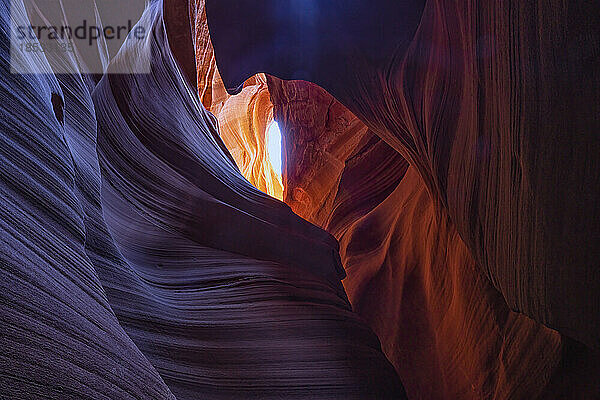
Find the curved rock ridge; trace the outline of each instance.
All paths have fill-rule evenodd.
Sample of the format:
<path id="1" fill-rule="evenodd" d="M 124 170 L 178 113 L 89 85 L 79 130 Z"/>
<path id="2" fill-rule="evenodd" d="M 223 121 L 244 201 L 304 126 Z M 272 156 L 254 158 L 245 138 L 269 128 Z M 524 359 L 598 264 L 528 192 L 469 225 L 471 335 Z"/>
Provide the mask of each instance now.
<path id="1" fill-rule="evenodd" d="M 324 130 L 322 123 L 312 123 L 323 119 L 334 120 L 353 115 L 324 91 L 305 81 L 284 81 L 270 77 L 269 86 L 276 113 L 282 117 L 280 124 L 289 142 L 294 143 L 286 149 L 289 162 L 285 171 L 286 193 L 302 193 L 307 200 L 298 207 L 297 200 L 286 196 L 286 200 L 298 214 L 325 228 L 340 240 L 342 260 L 348 275 L 343 282 L 353 307 L 369 324 L 379 336 L 385 353 L 398 371 L 410 398 L 488 399 L 555 398 L 597 398 L 600 388 L 595 384 L 600 378 L 600 358 L 598 353 L 522 315 L 511 311 L 485 275 L 478 268 L 445 210 L 435 203 L 423 180 L 399 153 L 369 131 L 359 144 L 337 140 L 339 133 Z M 341 168 L 329 168 L 324 175 L 319 166 L 330 162 L 331 154 L 336 154 Z M 313 202 L 314 197 L 328 199 L 326 203 Z"/>
<path id="2" fill-rule="evenodd" d="M 398 370 L 410 398 L 497 399 L 539 398 L 561 360 L 561 338 L 559 334 L 522 315 L 511 312 L 485 276 L 481 274 L 447 216 L 437 211 L 422 180 L 413 168 L 409 168 L 396 188 L 386 199 L 364 215 L 344 218 L 337 216 L 346 226 L 330 223 L 329 229 L 340 237 L 342 259 L 348 275 L 344 284 L 355 311 L 362 315 L 380 338 L 385 353 Z M 347 185 L 341 192 L 356 202 L 350 195 L 360 190 L 360 181 Z M 341 202 L 335 210 L 343 210 Z"/>
<path id="3" fill-rule="evenodd" d="M 243 89 L 238 95 L 229 97 L 222 105 L 220 111 L 216 114 L 221 137 L 225 145 L 231 153 L 243 176 L 258 189 L 278 199 L 283 199 L 283 185 L 281 175 L 275 172 L 268 154 L 266 133 L 269 126 L 273 121 L 273 107 L 264 74 L 260 74 L 246 81 Z"/>
<path id="4" fill-rule="evenodd" d="M 600 76 L 594 72 L 600 67 L 599 30 L 600 6 L 597 2 L 521 1 L 490 2 L 469 0 L 452 2 L 429 0 L 422 9 L 413 1 L 353 3 L 367 14 L 388 12 L 390 19 L 408 6 L 404 24 L 394 23 L 394 35 L 387 30 L 365 29 L 363 25 L 352 25 L 352 10 L 335 17 L 333 27 L 310 26 L 310 20 L 297 18 L 298 8 L 269 8 L 273 3 L 263 3 L 259 11 L 253 1 L 238 1 L 233 15 L 227 9 L 231 2 L 207 0 L 207 16 L 218 65 L 226 85 L 233 93 L 244 79 L 258 71 L 285 78 L 293 78 L 294 71 L 303 71 L 305 78 L 323 86 L 416 168 L 439 211 L 447 213 L 477 265 L 513 311 L 520 312 L 596 350 L 600 349 L 600 271 L 596 266 L 600 253 L 600 184 L 598 120 Z M 303 42 L 297 32 L 304 30 L 304 37 L 324 29 L 336 32 L 337 41 Z M 320 17 L 332 15 L 338 3 L 324 2 L 314 11 Z M 279 49 L 300 49 L 306 57 L 274 56 Z M 323 52 L 335 55 L 329 67 L 318 61 L 314 66 L 305 60 L 319 60 Z M 364 42 L 388 43 L 369 50 Z M 262 19 L 242 18 L 260 12 Z"/>
<path id="5" fill-rule="evenodd" d="M 311 157 L 303 157 L 307 149 L 302 146 L 288 148 L 288 154 L 299 163 L 286 171 L 289 192 L 298 190 L 331 199 L 329 204 L 307 203 L 297 212 L 307 218 L 322 214 L 318 223 L 324 226 L 340 240 L 342 260 L 348 275 L 343 282 L 354 310 L 364 318 L 379 336 L 384 351 L 399 373 L 410 398 L 505 399 L 536 398 L 551 385 L 550 376 L 564 373 L 561 367 L 563 341 L 559 334 L 509 310 L 497 292 L 475 266 L 474 261 L 447 216 L 436 208 L 421 178 L 400 154 L 368 131 L 359 144 L 335 139 L 338 135 L 328 133 L 317 123 L 314 131 L 304 128 L 303 121 L 311 121 L 323 114 L 322 104 L 338 104 L 327 117 L 332 120 L 352 114 L 328 95 L 307 82 L 270 79 L 270 87 L 276 111 L 285 116 L 283 130 L 298 144 L 322 135 L 332 142 L 329 153 L 337 154 L 344 167 L 332 175 L 318 174 L 319 166 L 329 161 L 330 154 L 316 151 Z M 294 93 L 301 90 L 305 92 L 299 108 L 295 96 L 278 96 L 279 93 Z M 575 382 L 570 379 L 557 386 L 564 390 Z M 585 388 L 571 393 L 589 395 L 591 389 Z M 318 179 L 304 179 L 308 175 Z"/>
<path id="6" fill-rule="evenodd" d="M 495 399 L 537 398 L 542 399 L 590 399 L 600 397 L 600 388 L 595 384 L 600 376 L 600 354 L 520 314 L 510 311 L 500 295 L 478 268 L 447 215 L 438 211 L 423 181 L 412 167 L 407 170 L 403 161 L 398 159 L 397 169 L 402 179 L 391 194 L 368 212 L 355 212 L 362 209 L 369 210 L 377 189 L 367 196 L 361 195 L 378 172 L 371 167 L 375 154 L 383 155 L 386 151 L 374 147 L 366 159 L 353 159 L 352 175 L 343 176 L 328 229 L 340 239 L 341 253 L 348 277 L 343 281 L 354 310 L 362 316 L 379 336 L 385 353 L 397 369 L 410 398 Z M 396 169 L 388 164 L 388 171 Z"/>
<path id="7" fill-rule="evenodd" d="M 155 172 L 140 159 L 143 154 L 149 154 L 144 161 L 150 165 L 152 160 L 167 162 L 191 194 L 175 196 L 163 205 L 141 199 L 147 206 L 160 213 L 174 212 L 170 207 L 178 207 L 188 212 L 181 214 L 177 228 L 203 244 L 210 244 L 216 248 L 303 268 L 312 268 L 313 272 L 336 281 L 343 272 L 339 264 L 338 243 L 330 234 L 293 214 L 288 206 L 253 187 L 241 174 L 222 144 L 215 127 L 214 118 L 200 103 L 178 68 L 178 64 L 170 53 L 162 20 L 162 11 L 154 4 L 144 15 L 146 23 L 154 27 L 155 42 L 147 41 L 136 47 L 127 42 L 112 63 L 117 68 L 136 70 L 140 63 L 150 63 L 154 74 L 106 74 L 95 89 L 94 93 L 100 131 L 98 142 L 100 160 L 109 156 L 114 157 L 105 163 L 107 187 L 121 184 L 120 193 L 145 197 L 157 190 L 160 195 L 165 191 L 157 181 L 148 182 L 144 174 L 156 174 L 158 180 L 163 168 Z M 134 159 L 118 155 L 138 143 L 145 151 Z M 145 188 L 143 192 L 124 193 L 125 187 L 132 191 L 136 186 Z M 246 236 L 251 231 L 259 243 L 248 242 Z M 124 176 L 120 169 L 145 172 Z M 165 93 L 169 93 L 168 103 L 159 101 Z M 240 229 L 223 229 L 229 222 Z M 207 200 L 199 204 L 199 198 Z"/>
<path id="8" fill-rule="evenodd" d="M 125 269 L 127 265 L 114 246 L 102 218 L 100 194 L 100 172 L 95 151 L 96 119 L 91 97 L 92 81 L 87 77 L 76 74 L 55 76 L 51 69 L 61 63 L 75 63 L 72 59 L 48 59 L 38 53 L 14 51 L 9 56 L 10 17 L 23 26 L 28 22 L 23 2 L 2 0 L 0 4 L 0 134 L 0 397 L 8 399 L 176 399 L 158 373 L 121 327 L 108 300 L 99 268 L 108 271 Z M 47 74 L 12 74 L 10 67 L 16 63 L 36 65 Z"/>
<path id="9" fill-rule="evenodd" d="M 199 392 L 218 398 L 253 396 L 260 398 L 363 398 L 371 394 L 381 398 L 402 398 L 403 389 L 394 371 L 381 352 L 376 336 L 352 313 L 339 282 L 339 259 L 336 240 L 324 231 L 298 218 L 286 205 L 257 190 L 245 180 L 215 140 L 213 120 L 201 104 L 193 88 L 188 85 L 169 49 L 159 2 L 144 14 L 154 25 L 153 39 L 136 48 L 124 47 L 114 63 L 150 62 L 152 75 L 105 75 L 92 94 L 98 115 L 98 151 L 103 173 L 103 197 L 104 215 L 118 247 L 145 284 L 146 296 L 123 304 L 123 326 L 155 366 L 178 398 L 195 398 Z M 145 328 L 138 315 L 153 321 Z M 113 306 L 118 317 L 122 307 Z"/>
<path id="10" fill-rule="evenodd" d="M 47 75 L 12 75 L 9 68 L 8 3 L 0 2 L 0 77 L 3 114 L 0 133 L 1 253 L 0 262 L 0 397 L 36 399 L 128 399 L 321 398 L 325 399 L 406 398 L 398 376 L 381 351 L 377 337 L 351 309 L 338 279 L 341 273 L 337 242 L 332 236 L 294 215 L 288 206 L 257 190 L 244 179 L 219 142 L 214 119 L 204 108 L 170 52 L 165 31 L 162 1 L 152 2 L 141 18 L 155 29 L 144 43 L 126 43 L 114 62 L 126 67 L 136 63 L 150 63 L 151 75 L 105 75 L 96 87 L 88 75 L 53 75 L 53 65 L 77 60 L 49 59 L 34 53 L 16 53 L 11 62 L 38 63 L 46 69 Z M 23 7 L 15 15 L 27 22 Z"/>

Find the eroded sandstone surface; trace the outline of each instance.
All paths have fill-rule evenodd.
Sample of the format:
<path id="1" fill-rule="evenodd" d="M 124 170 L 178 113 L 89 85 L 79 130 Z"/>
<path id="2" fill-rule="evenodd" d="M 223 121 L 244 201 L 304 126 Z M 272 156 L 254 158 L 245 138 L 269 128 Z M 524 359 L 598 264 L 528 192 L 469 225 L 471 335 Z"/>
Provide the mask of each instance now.
<path id="1" fill-rule="evenodd" d="M 600 140 L 598 136 L 600 96 L 600 8 L 596 2 L 435 0 L 378 1 L 230 0 L 151 1 L 141 19 L 153 29 L 149 39 L 123 48 L 104 75 L 56 74 L 65 65 L 77 70 L 78 58 L 9 51 L 10 18 L 28 22 L 20 2 L 0 2 L 0 356 L 0 398 L 21 399 L 403 399 L 592 399 L 600 397 L 600 278 L 597 266 L 600 246 Z M 283 174 L 277 175 L 266 154 L 266 128 L 276 119 L 283 134 Z M 13 74 L 9 66 L 14 62 L 34 65 L 45 74 Z M 133 70 L 148 65 L 151 74 L 133 74 Z"/>

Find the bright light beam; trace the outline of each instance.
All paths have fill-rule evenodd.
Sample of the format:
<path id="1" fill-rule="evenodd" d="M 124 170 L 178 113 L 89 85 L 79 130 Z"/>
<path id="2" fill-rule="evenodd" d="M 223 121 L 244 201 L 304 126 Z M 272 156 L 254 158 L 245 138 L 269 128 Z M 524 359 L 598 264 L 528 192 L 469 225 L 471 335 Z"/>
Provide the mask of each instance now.
<path id="1" fill-rule="evenodd" d="M 280 176 L 282 172 L 282 156 L 281 133 L 277 122 L 273 121 L 268 127 L 266 136 L 267 146 L 267 152 L 268 158 L 275 172 Z"/>

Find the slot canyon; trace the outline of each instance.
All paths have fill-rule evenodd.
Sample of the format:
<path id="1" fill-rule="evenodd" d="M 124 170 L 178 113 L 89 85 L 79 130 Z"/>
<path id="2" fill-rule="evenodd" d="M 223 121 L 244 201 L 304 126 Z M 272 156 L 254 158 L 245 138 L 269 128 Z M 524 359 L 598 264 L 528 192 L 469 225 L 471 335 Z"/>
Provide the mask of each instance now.
<path id="1" fill-rule="evenodd" d="M 102 73 L 90 71 L 84 48 L 71 52 L 33 51 L 14 45 L 22 27 L 48 22 L 42 0 L 0 0 L 0 399 L 179 399 L 418 399 L 467 400 L 600 399 L 600 3 L 596 1 L 371 0 L 150 0 L 133 23 L 148 32 L 140 39 L 133 28 L 110 57 L 107 40 L 95 39 L 92 57 L 102 65 Z M 98 0 L 80 0 L 76 7 L 60 2 L 57 11 L 66 22 L 85 12 L 106 25 L 112 16 Z"/>

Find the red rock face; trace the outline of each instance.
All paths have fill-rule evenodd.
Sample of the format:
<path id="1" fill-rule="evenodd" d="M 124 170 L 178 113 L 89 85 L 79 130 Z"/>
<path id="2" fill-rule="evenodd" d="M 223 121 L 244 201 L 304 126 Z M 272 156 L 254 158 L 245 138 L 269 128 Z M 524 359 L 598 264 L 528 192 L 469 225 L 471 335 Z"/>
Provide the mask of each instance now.
<path id="1" fill-rule="evenodd" d="M 505 399 L 535 397 L 542 393 L 561 358 L 561 340 L 559 334 L 521 315 L 511 312 L 487 279 L 475 266 L 475 262 L 446 214 L 435 205 L 420 176 L 397 152 L 364 128 L 361 142 L 335 140 L 337 136 L 344 137 L 344 130 L 326 131 L 323 124 L 311 124 L 322 116 L 325 104 L 333 121 L 353 116 L 347 109 L 325 92 L 307 82 L 270 79 L 269 83 L 275 108 L 288 141 L 298 145 L 287 146 L 286 193 L 312 193 L 330 199 L 329 203 L 306 202 L 298 206 L 296 198 L 288 200 L 298 214 L 324 226 L 340 240 L 342 260 L 348 275 L 343 282 L 353 307 L 370 325 L 381 339 L 384 351 L 398 371 L 410 397 L 419 398 L 479 399 L 484 398 Z M 328 161 L 331 153 L 338 155 L 339 168 L 331 175 L 319 174 L 320 166 Z M 329 154 L 300 144 L 317 142 L 320 135 L 330 138 Z M 290 165 L 290 158 L 299 164 Z M 280 93 L 294 93 L 284 97 Z"/>
<path id="2" fill-rule="evenodd" d="M 600 278 L 594 261 L 598 258 L 600 223 L 597 216 L 600 196 L 597 131 L 598 78 L 597 19 L 600 13 L 597 4 L 552 2 L 448 2 L 428 0 L 423 11 L 417 24 L 407 24 L 401 34 L 388 36 L 387 28 L 360 31 L 343 12 L 340 21 L 320 29 L 339 34 L 347 40 L 307 44 L 294 35 L 299 30 L 312 28 L 303 19 L 293 23 L 293 9 L 276 17 L 266 7 L 259 10 L 267 15 L 260 24 L 250 21 L 233 26 L 234 34 L 227 34 L 221 12 L 228 2 L 208 2 L 210 32 L 225 39 L 212 38 L 221 45 L 215 55 L 224 64 L 219 66 L 229 88 L 236 88 L 241 77 L 258 67 L 271 74 L 288 78 L 303 68 L 304 76 L 322 85 L 400 153 L 417 169 L 436 203 L 447 211 L 477 264 L 511 307 L 598 350 Z M 286 47 L 302 46 L 309 58 L 276 58 L 272 55 L 284 39 Z M 232 54 L 236 44 L 253 42 L 264 54 L 249 57 L 243 52 Z M 401 7 L 415 2 L 408 1 L 389 5 L 378 3 L 390 16 L 381 15 L 389 24 Z M 394 53 L 385 46 L 376 46 L 379 52 L 367 49 L 365 34 L 379 41 L 396 43 Z M 338 56 L 329 66 L 318 63 L 323 52 Z M 250 12 L 250 3 L 238 4 L 236 15 Z M 374 12 L 364 5 L 365 28 Z M 290 17 L 290 25 L 278 25 L 273 21 Z M 307 60 L 316 61 L 312 69 Z"/>
<path id="3" fill-rule="evenodd" d="M 364 207 L 349 181 L 339 193 L 318 193 L 321 198 L 345 198 L 333 204 L 334 214 L 318 221 L 338 237 L 348 277 L 344 283 L 353 304 L 379 335 L 389 358 L 393 361 L 413 398 L 491 398 L 558 397 L 571 390 L 571 398 L 597 398 L 600 315 L 598 260 L 600 196 L 598 114 L 600 78 L 592 72 L 600 67 L 597 24 L 600 8 L 593 3 L 437 1 L 427 1 L 415 33 L 408 24 L 404 35 L 386 35 L 385 29 L 359 31 L 343 22 L 326 29 L 344 31 L 346 41 L 308 46 L 293 35 L 300 30 L 312 32 L 309 23 L 293 20 L 293 11 L 275 16 L 266 7 L 260 10 L 266 14 L 259 27 L 250 20 L 232 29 L 257 35 L 238 41 L 224 31 L 217 2 L 209 2 L 209 22 L 218 36 L 216 52 L 228 88 L 236 88 L 238 81 L 255 67 L 281 78 L 293 78 L 295 71 L 326 88 L 412 166 L 389 197 Z M 320 191 L 302 177 L 311 173 L 310 162 L 287 169 L 288 193 Z M 303 136 L 303 122 L 294 128 L 293 121 L 310 121 L 312 117 L 284 102 L 274 107 L 291 122 L 290 132 Z M 364 44 L 364 36 L 396 43 L 396 51 L 392 55 L 383 48 L 375 57 Z M 287 46 L 304 48 L 304 60 L 271 56 L 284 39 Z M 227 50 L 254 41 L 266 54 L 248 60 L 242 50 L 235 55 Z M 322 211 L 317 207 L 294 208 L 307 217 Z M 324 51 L 338 58 L 328 65 L 318 63 Z M 304 163 L 304 147 L 287 156 Z M 369 6 L 388 8 L 392 19 L 395 10 L 383 1 Z M 289 17 L 291 26 L 276 23 Z M 352 212 L 352 204 L 366 213 Z M 284 83 L 294 92 L 296 83 Z M 585 351 L 573 339 L 586 344 Z M 405 171 L 400 167 L 396 181 Z M 248 12 L 241 4 L 240 13 Z"/>
<path id="4" fill-rule="evenodd" d="M 476 267 L 474 261 L 447 216 L 437 210 L 421 179 L 413 168 L 409 168 L 401 182 L 390 196 L 371 211 L 340 232 L 341 252 L 348 276 L 344 283 L 355 310 L 367 320 L 382 340 L 384 351 L 397 368 L 410 396 L 415 398 L 504 399 L 536 397 L 547 384 L 548 376 L 555 369 L 560 357 L 560 335 L 523 316 L 511 312 L 496 291 Z"/>
<path id="5" fill-rule="evenodd" d="M 599 348 L 600 328 L 598 292 L 600 281 L 596 264 L 600 224 L 595 216 L 599 209 L 595 201 L 600 195 L 598 170 L 589 167 L 598 163 L 598 122 L 595 118 L 599 81 L 587 72 L 597 68 L 599 60 L 581 47 L 574 48 L 573 41 L 587 43 L 599 34 L 590 21 L 599 15 L 599 7 L 581 4 L 531 2 L 473 3 L 477 14 L 464 3 L 429 2 L 418 31 L 404 59 L 392 72 L 393 83 L 387 87 L 379 86 L 381 96 L 365 118 L 378 125 L 377 131 L 394 147 L 403 153 L 421 174 L 436 203 L 446 210 L 481 270 L 501 293 L 509 307 L 594 348 Z M 382 102 L 387 96 L 398 100 L 392 104 Z M 375 122 L 377 114 L 389 117 Z"/>
<path id="6" fill-rule="evenodd" d="M 283 164 L 284 200 L 296 213 L 309 221 L 321 226 L 325 225 L 326 220 L 331 211 L 335 194 L 344 166 L 345 161 L 356 148 L 367 132 L 367 127 L 322 88 L 304 81 L 283 82 L 276 78 L 268 77 L 271 101 L 275 104 L 274 116 L 283 132 L 284 163 Z"/>

